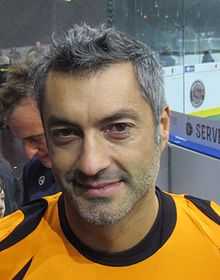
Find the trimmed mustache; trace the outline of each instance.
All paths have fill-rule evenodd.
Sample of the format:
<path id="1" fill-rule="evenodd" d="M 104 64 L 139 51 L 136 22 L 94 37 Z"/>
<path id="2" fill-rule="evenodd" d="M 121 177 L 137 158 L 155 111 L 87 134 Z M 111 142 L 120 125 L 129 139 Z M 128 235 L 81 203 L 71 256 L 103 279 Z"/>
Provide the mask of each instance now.
<path id="1" fill-rule="evenodd" d="M 93 176 L 89 176 L 85 174 L 81 171 L 79 170 L 75 170 L 67 174 L 66 179 L 68 183 L 73 183 L 74 185 L 83 186 L 84 186 L 96 183 L 120 181 L 128 182 L 129 181 L 129 177 L 128 173 L 123 170 L 119 169 L 115 170 L 111 170 L 113 171 L 107 170 L 102 170 Z"/>

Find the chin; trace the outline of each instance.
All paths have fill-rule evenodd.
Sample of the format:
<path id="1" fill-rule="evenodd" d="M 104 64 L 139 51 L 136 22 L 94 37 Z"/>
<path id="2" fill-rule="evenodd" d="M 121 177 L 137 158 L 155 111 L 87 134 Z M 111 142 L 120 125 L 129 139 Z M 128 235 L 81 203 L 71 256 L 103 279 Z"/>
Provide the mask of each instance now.
<path id="1" fill-rule="evenodd" d="M 51 168 L 51 162 L 49 158 L 47 159 L 43 158 L 45 159 L 40 159 L 39 157 L 39 159 L 44 166 L 48 168 Z"/>

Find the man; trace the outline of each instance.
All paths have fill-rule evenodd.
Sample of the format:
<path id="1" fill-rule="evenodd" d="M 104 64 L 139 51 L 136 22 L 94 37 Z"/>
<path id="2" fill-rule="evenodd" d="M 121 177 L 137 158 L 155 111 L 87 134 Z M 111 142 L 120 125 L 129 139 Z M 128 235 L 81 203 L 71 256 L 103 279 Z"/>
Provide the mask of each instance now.
<path id="1" fill-rule="evenodd" d="M 31 200 L 37 199 L 43 196 L 55 193 L 59 190 L 54 183 L 54 179 L 50 167 L 51 165 L 46 145 L 42 123 L 35 99 L 33 87 L 33 81 L 29 74 L 30 70 L 30 67 L 23 65 L 17 65 L 10 68 L 7 81 L 3 85 L 0 91 L 0 96 L 1 114 L 4 118 L 4 121 L 11 131 L 13 135 L 22 141 L 26 157 L 31 160 L 24 168 L 23 184 L 24 186 L 24 196 L 23 203 L 29 202 Z"/>
<path id="2" fill-rule="evenodd" d="M 0 223 L 1 240 L 0 245 L 0 276 L 4 279 L 14 279 L 18 278 L 37 279 L 47 274 L 52 279 L 133 279 L 218 279 L 220 270 L 219 266 L 220 256 L 219 248 L 220 242 L 220 208 L 216 204 L 191 197 L 167 194 L 155 188 L 161 153 L 167 142 L 169 130 L 169 110 L 165 101 L 160 68 L 152 55 L 150 50 L 140 43 L 130 39 L 125 35 L 103 27 L 96 29 L 83 25 L 74 27 L 66 36 L 65 40 L 55 46 L 40 68 L 36 83 L 36 89 L 39 94 L 39 104 L 45 129 L 53 171 L 63 193 L 33 202 Z M 10 219 L 14 221 L 9 227 Z"/>
<path id="3" fill-rule="evenodd" d="M 16 176 L 15 175 L 14 171 L 9 162 L 4 158 L 3 153 L 5 152 L 5 148 L 3 152 L 3 150 L 1 150 L 0 161 L 0 217 L 2 217 L 11 213 L 17 209 L 21 205 L 23 197 L 23 192 L 18 180 Z M 8 66 L 6 65 L 3 67 L 1 67 L 0 72 L 0 88 L 2 85 L 6 80 L 6 75 Z M 0 144 L 3 144 L 4 136 L 4 131 L 1 131 L 1 137 L 2 143 Z M 3 125 L 2 122 L 1 125 Z"/>

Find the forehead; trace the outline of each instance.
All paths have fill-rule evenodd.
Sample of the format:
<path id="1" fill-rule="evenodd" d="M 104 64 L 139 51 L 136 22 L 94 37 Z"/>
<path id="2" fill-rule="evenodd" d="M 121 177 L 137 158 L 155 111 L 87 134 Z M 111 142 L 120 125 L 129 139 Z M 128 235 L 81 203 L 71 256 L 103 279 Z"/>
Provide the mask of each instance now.
<path id="1" fill-rule="evenodd" d="M 10 115 L 10 119 L 11 119 L 16 116 L 23 115 L 29 116 L 33 117 L 32 116 L 36 118 L 40 117 L 39 112 L 36 101 L 34 99 L 30 97 L 27 97 L 20 100 L 20 102 L 15 105 L 13 110 Z"/>
<path id="2" fill-rule="evenodd" d="M 7 121 L 10 128 L 10 129 L 15 136 L 22 139 L 30 136 L 42 134 L 43 130 L 42 124 L 38 108 L 36 102 L 31 99 L 27 98 L 23 100 L 14 108 L 14 109 L 9 116 L 8 121 Z"/>
<path id="3" fill-rule="evenodd" d="M 133 67 L 130 63 L 125 63 L 121 64 L 114 64 L 103 70 L 88 76 L 79 76 L 55 72 L 50 72 L 46 84 L 46 89 L 45 93 L 43 111 L 44 119 L 50 115 L 61 117 L 65 115 L 65 118 L 69 116 L 86 120 L 90 119 L 101 118 L 106 114 L 110 114 L 124 109 L 128 110 L 132 109 L 139 110 L 145 109 L 149 106 L 141 95 L 140 90 Z"/>

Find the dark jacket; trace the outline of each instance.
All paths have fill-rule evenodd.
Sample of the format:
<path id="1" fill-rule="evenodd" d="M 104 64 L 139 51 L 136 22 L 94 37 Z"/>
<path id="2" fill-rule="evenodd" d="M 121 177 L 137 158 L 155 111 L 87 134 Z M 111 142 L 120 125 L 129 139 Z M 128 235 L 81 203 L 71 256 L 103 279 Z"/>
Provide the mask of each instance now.
<path id="1" fill-rule="evenodd" d="M 30 201 L 38 199 L 44 196 L 50 195 L 56 193 L 60 191 L 60 189 L 55 182 L 54 177 L 50 168 L 46 168 L 37 158 L 34 158 L 26 164 L 24 168 L 23 175 L 23 189 L 24 193 L 23 198 L 23 204 L 27 203 Z"/>
<path id="2" fill-rule="evenodd" d="M 0 176 L 3 181 L 3 188 L 5 196 L 5 207 L 6 205 L 5 215 L 6 215 L 14 211 L 21 205 L 22 199 L 22 188 L 18 181 L 13 173 L 12 167 L 10 166 L 9 162 L 2 158 L 0 158 Z"/>

